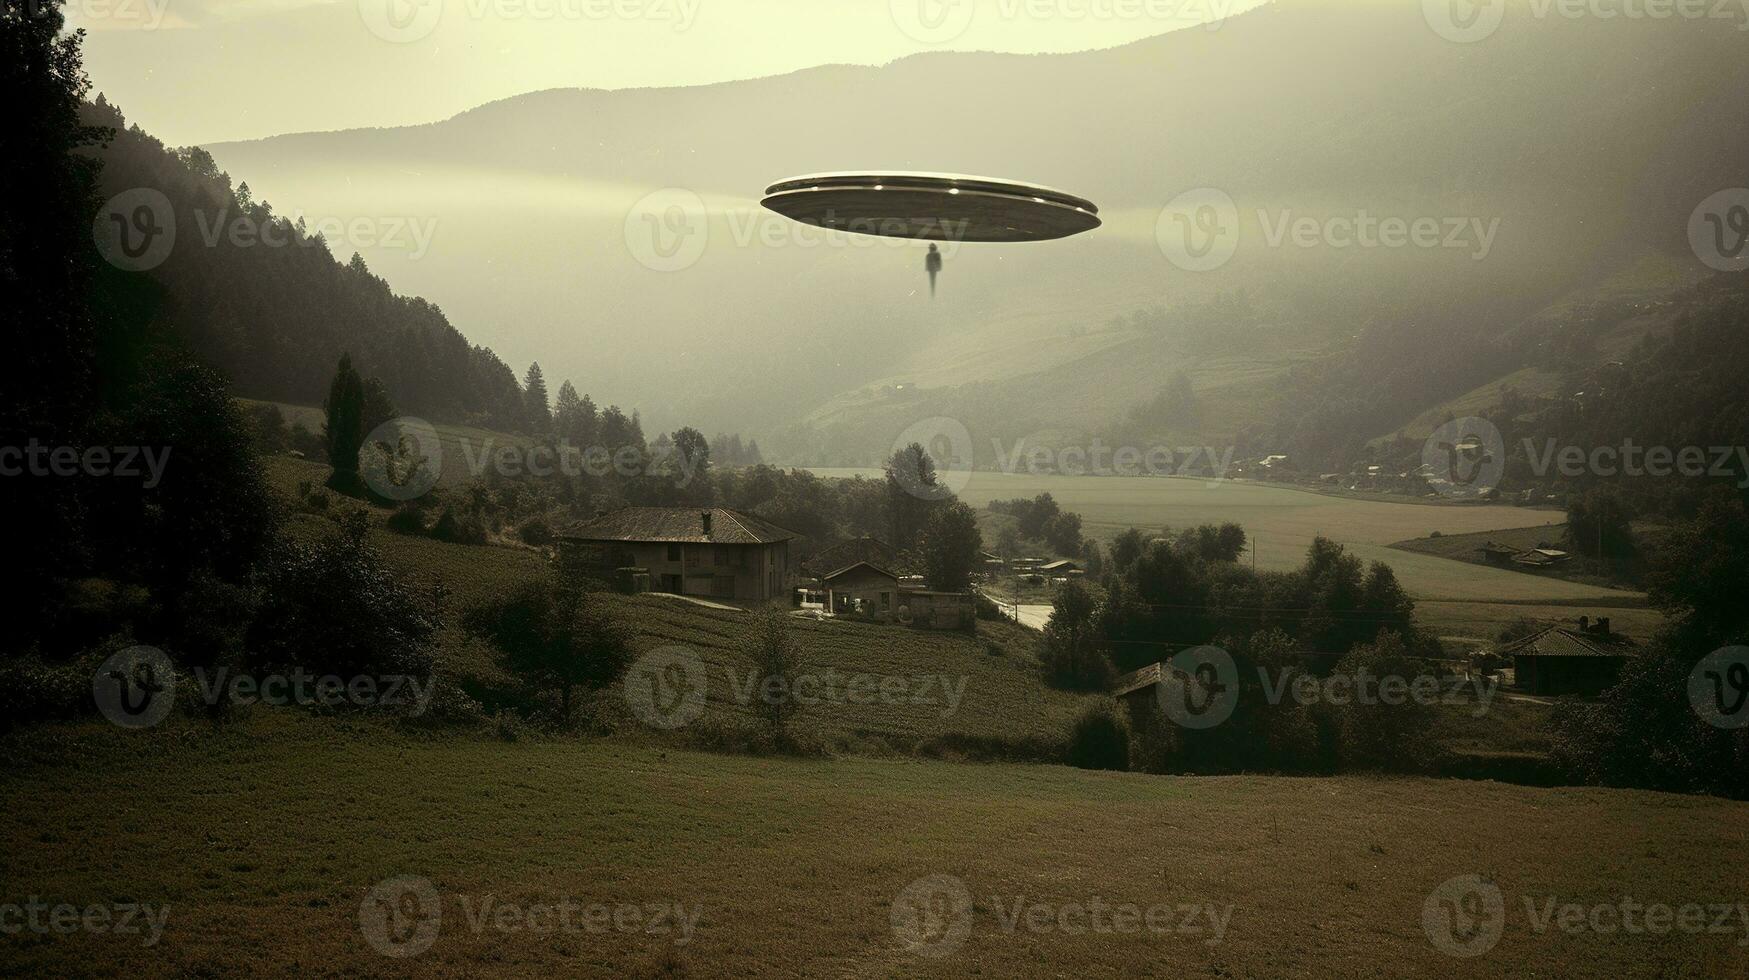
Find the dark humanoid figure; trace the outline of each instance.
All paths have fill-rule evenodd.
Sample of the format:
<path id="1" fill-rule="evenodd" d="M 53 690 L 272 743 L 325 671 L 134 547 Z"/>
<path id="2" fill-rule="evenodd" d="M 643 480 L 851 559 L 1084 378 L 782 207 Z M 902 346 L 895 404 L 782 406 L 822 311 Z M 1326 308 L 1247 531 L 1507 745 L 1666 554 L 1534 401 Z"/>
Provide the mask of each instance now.
<path id="1" fill-rule="evenodd" d="M 926 270 L 929 276 L 932 299 L 935 295 L 937 275 L 942 267 L 942 258 L 936 243 L 930 243 L 926 260 Z"/>

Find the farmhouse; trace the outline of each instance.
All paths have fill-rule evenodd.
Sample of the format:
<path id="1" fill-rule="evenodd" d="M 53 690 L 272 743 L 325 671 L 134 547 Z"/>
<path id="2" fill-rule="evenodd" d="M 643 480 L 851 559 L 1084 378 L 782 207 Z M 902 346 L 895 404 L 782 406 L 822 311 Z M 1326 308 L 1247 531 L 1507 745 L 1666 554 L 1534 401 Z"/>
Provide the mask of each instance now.
<path id="1" fill-rule="evenodd" d="M 784 596 L 791 578 L 790 543 L 799 535 L 751 515 L 723 508 L 627 507 L 585 521 L 559 532 L 561 560 L 566 569 L 607 578 L 627 578 L 620 570 L 645 571 L 651 589 L 677 594 L 756 603 Z"/>
<path id="2" fill-rule="evenodd" d="M 858 561 L 821 577 L 826 593 L 828 610 L 835 616 L 857 617 L 939 630 L 973 629 L 976 617 L 975 600 L 971 593 L 930 590 L 918 584 L 909 584 L 890 570 L 866 561 Z"/>
<path id="3" fill-rule="evenodd" d="M 1633 642 L 1611 632 L 1609 617 L 1600 617 L 1595 624 L 1582 615 L 1578 631 L 1562 627 L 1550 627 L 1501 648 L 1500 655 L 1514 659 L 1517 685 L 1533 694 L 1595 696 L 1616 683 L 1623 666 L 1634 651 Z"/>
<path id="4" fill-rule="evenodd" d="M 896 597 L 900 588 L 898 578 L 893 572 L 867 561 L 859 561 L 820 576 L 827 595 L 827 608 L 836 615 L 860 613 L 893 612 L 896 607 Z"/>
<path id="5" fill-rule="evenodd" d="M 1075 562 L 1066 559 L 1049 562 L 1038 567 L 1037 573 L 1051 577 L 1061 577 L 1081 574 L 1081 569 Z"/>

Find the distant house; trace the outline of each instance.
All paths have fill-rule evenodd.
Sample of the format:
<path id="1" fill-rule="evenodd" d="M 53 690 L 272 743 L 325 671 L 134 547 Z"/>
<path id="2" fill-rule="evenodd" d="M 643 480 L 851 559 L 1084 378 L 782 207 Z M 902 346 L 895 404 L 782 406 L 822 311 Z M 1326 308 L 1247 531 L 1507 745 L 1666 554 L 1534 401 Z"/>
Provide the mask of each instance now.
<path id="1" fill-rule="evenodd" d="M 1518 554 L 1512 559 L 1514 563 L 1534 567 L 1547 567 L 1567 562 L 1571 557 L 1568 552 L 1562 550 L 1549 548 L 1537 548 Z"/>
<path id="2" fill-rule="evenodd" d="M 627 507 L 572 526 L 559 533 L 562 564 L 567 568 L 611 579 L 619 569 L 635 569 L 647 572 L 650 587 L 659 592 L 756 603 L 784 596 L 792 574 L 789 543 L 800 536 L 762 519 L 726 508 Z"/>
<path id="3" fill-rule="evenodd" d="M 1081 574 L 1081 568 L 1077 563 L 1065 559 L 1051 562 L 1038 566 L 1037 573 L 1051 577 L 1061 577 Z"/>
<path id="4" fill-rule="evenodd" d="M 1550 627 L 1501 648 L 1499 655 L 1513 659 L 1517 685 L 1533 694 L 1595 696 L 1615 684 L 1625 663 L 1636 649 L 1632 641 L 1611 632 L 1609 618 L 1601 617 L 1594 623 L 1582 616 L 1577 630 L 1561 627 Z"/>
<path id="5" fill-rule="evenodd" d="M 1497 544 L 1489 540 L 1484 546 L 1477 549 L 1483 559 L 1490 564 L 1505 565 L 1510 564 L 1519 553 L 1517 549 Z"/>

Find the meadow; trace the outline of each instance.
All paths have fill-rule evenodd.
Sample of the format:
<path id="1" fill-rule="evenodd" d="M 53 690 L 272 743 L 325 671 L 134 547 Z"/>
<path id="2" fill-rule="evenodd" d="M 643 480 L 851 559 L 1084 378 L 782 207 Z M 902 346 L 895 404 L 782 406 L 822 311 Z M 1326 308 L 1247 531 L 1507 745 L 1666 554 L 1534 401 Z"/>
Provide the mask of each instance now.
<path id="1" fill-rule="evenodd" d="M 83 930 L 9 935 L 0 942 L 0 975 L 223 976 L 265 971 L 314 976 L 480 975 L 892 977 L 1086 975 L 1191 976 L 1745 977 L 1742 925 L 1727 935 L 1536 930 L 1546 905 L 1740 903 L 1749 860 L 1749 804 L 1606 789 L 1551 790 L 1475 782 L 1379 778 L 1155 777 L 1032 766 L 857 758 L 826 761 L 708 755 L 619 742 L 442 737 L 260 708 L 232 729 L 179 720 L 143 734 L 93 724 L 49 726 L 7 738 L 11 767 L 0 775 L 0 899 L 73 904 L 142 903 L 164 916 L 161 939 Z M 1472 875 L 1504 901 L 1495 944 L 1471 959 L 1454 958 L 1438 919 L 1423 921 L 1442 883 Z M 363 910 L 374 886 L 402 875 L 428 880 L 437 901 L 405 900 L 396 908 L 420 928 L 385 930 Z M 1094 906 L 1168 907 L 1159 928 L 1090 929 L 1086 910 Z M 561 903 L 634 912 L 573 921 L 573 933 L 535 912 Z M 916 919 L 914 897 L 951 879 L 963 884 L 969 908 L 938 900 Z M 381 954 L 372 937 L 430 942 L 404 959 Z M 658 927 L 648 909 L 677 906 L 690 923 L 683 936 L 676 913 Z"/>

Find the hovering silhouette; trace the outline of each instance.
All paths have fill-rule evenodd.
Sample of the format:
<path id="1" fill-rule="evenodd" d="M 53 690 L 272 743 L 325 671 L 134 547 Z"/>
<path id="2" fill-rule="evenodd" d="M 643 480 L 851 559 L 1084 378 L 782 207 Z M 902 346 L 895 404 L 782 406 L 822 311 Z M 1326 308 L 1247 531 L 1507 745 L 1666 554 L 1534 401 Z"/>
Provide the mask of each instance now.
<path id="1" fill-rule="evenodd" d="M 929 276 L 931 297 L 935 297 L 937 275 L 942 267 L 942 258 L 937 245 L 933 242 L 929 244 L 925 265 Z"/>

